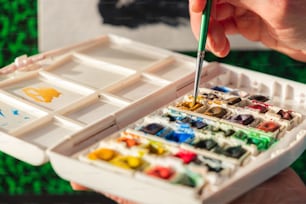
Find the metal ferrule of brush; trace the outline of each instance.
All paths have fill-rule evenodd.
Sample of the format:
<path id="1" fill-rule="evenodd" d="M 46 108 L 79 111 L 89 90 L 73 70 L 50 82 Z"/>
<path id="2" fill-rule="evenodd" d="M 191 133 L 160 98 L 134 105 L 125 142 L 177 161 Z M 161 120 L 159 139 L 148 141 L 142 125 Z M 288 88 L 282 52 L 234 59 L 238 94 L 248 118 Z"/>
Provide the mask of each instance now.
<path id="1" fill-rule="evenodd" d="M 198 51 L 197 56 L 197 60 L 196 65 L 197 69 L 195 75 L 196 73 L 195 77 L 194 90 L 194 94 L 193 92 L 194 100 L 193 102 L 195 105 L 198 94 L 198 89 L 200 82 L 201 75 L 203 63 L 205 55 L 205 50 L 201 51 Z"/>

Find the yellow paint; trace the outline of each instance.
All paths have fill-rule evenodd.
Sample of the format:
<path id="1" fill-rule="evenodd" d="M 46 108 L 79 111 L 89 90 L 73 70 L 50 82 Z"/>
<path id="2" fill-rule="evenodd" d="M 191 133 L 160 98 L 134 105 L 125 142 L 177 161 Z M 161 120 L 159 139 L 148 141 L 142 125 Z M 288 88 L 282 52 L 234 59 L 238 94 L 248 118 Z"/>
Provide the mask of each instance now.
<path id="1" fill-rule="evenodd" d="M 138 168 L 141 164 L 142 163 L 140 158 L 129 156 L 127 159 L 127 161 L 128 165 L 132 168 Z"/>
<path id="2" fill-rule="evenodd" d="M 43 102 L 48 103 L 52 102 L 53 98 L 56 97 L 56 98 L 60 96 L 62 94 L 55 89 L 53 88 L 40 88 L 26 87 L 28 88 L 23 88 L 22 90 L 24 93 L 35 101 L 38 102 Z"/>
<path id="3" fill-rule="evenodd" d="M 163 144 L 159 142 L 153 141 L 149 141 L 151 142 L 147 145 L 147 149 L 149 150 L 149 153 L 153 154 L 162 155 L 168 151 L 165 149 Z"/>
<path id="4" fill-rule="evenodd" d="M 99 149 L 98 149 L 88 154 L 88 158 L 92 160 L 95 160 L 100 159 L 105 161 L 109 161 L 118 155 L 117 152 L 111 149 L 105 148 L 101 148 Z"/>
<path id="5" fill-rule="evenodd" d="M 183 102 L 176 104 L 176 108 L 177 107 L 184 110 L 195 111 L 197 109 L 198 109 L 203 106 L 203 105 L 197 102 L 194 104 L 193 105 L 193 101 L 191 102 L 183 101 L 185 102 Z"/>
<path id="6" fill-rule="evenodd" d="M 135 169 L 139 168 L 143 164 L 143 160 L 141 158 L 133 156 L 118 156 L 110 161 L 110 163 L 118 167 L 126 169 Z"/>

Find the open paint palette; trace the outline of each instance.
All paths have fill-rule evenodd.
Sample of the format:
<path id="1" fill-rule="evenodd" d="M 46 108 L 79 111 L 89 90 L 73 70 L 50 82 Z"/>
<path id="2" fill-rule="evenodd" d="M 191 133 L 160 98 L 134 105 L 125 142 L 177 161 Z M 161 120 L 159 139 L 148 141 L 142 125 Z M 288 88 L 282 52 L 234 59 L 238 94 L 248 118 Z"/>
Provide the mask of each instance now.
<path id="1" fill-rule="evenodd" d="M 17 71 L 4 75 L 0 84 L 0 101 L 1 105 L 0 120 L 1 139 L 0 150 L 33 165 L 40 165 L 50 160 L 55 171 L 64 179 L 71 180 L 98 191 L 109 193 L 142 203 L 182 203 L 227 202 L 247 191 L 288 166 L 306 149 L 306 104 L 305 85 L 287 80 L 219 63 L 205 63 L 201 79 L 200 94 L 195 105 L 191 93 L 193 86 L 195 59 L 190 57 L 146 45 L 113 35 L 109 35 L 70 47 L 50 52 L 27 59 L 18 59 L 6 69 L 12 69 L 23 63 L 23 70 L 32 70 L 25 72 Z M 32 63 L 27 64 L 31 58 Z"/>

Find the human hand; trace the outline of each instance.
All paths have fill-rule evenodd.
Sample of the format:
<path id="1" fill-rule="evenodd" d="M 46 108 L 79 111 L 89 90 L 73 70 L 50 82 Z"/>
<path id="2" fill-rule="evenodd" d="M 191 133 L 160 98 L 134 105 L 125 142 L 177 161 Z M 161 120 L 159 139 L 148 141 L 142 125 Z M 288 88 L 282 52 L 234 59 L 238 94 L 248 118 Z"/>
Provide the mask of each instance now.
<path id="1" fill-rule="evenodd" d="M 291 168 L 287 168 L 278 174 L 244 194 L 230 203 L 231 204 L 259 203 L 261 204 L 282 203 L 306 203 L 306 188 L 304 183 L 299 177 Z"/>
<path id="2" fill-rule="evenodd" d="M 252 41 L 258 41 L 264 44 L 265 46 L 283 53 L 297 60 L 306 62 L 306 0 L 220 0 L 214 0 L 211 14 L 210 24 L 207 42 L 207 48 L 216 55 L 220 57 L 224 57 L 229 53 L 230 45 L 226 35 L 230 34 L 239 34 Z M 192 30 L 197 39 L 199 36 L 199 30 L 201 19 L 201 13 L 206 4 L 206 0 L 189 0 L 190 21 Z"/>
<path id="3" fill-rule="evenodd" d="M 111 199 L 119 204 L 136 204 L 138 203 L 125 199 L 124 199 L 120 197 L 110 194 L 106 193 L 102 193 L 102 194 L 110 199 Z M 70 182 L 70 184 L 73 190 L 80 191 L 85 191 L 89 189 L 85 187 L 78 184 L 74 182 Z"/>

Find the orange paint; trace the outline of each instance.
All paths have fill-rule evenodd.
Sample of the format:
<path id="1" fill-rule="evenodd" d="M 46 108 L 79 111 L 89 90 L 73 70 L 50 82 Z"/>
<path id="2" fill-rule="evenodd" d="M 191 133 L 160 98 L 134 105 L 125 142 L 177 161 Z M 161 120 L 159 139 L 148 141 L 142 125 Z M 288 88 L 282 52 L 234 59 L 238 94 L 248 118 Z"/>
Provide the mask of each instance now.
<path id="1" fill-rule="evenodd" d="M 62 94 L 55 89 L 53 88 L 38 88 L 26 87 L 28 88 L 23 88 L 22 90 L 24 93 L 35 101 L 38 102 L 43 102 L 48 103 L 52 102 L 53 98 L 58 97 Z"/>
<path id="2" fill-rule="evenodd" d="M 134 138 L 121 137 L 116 140 L 119 142 L 124 142 L 128 148 L 130 148 L 134 146 L 138 146 L 140 143 Z"/>

